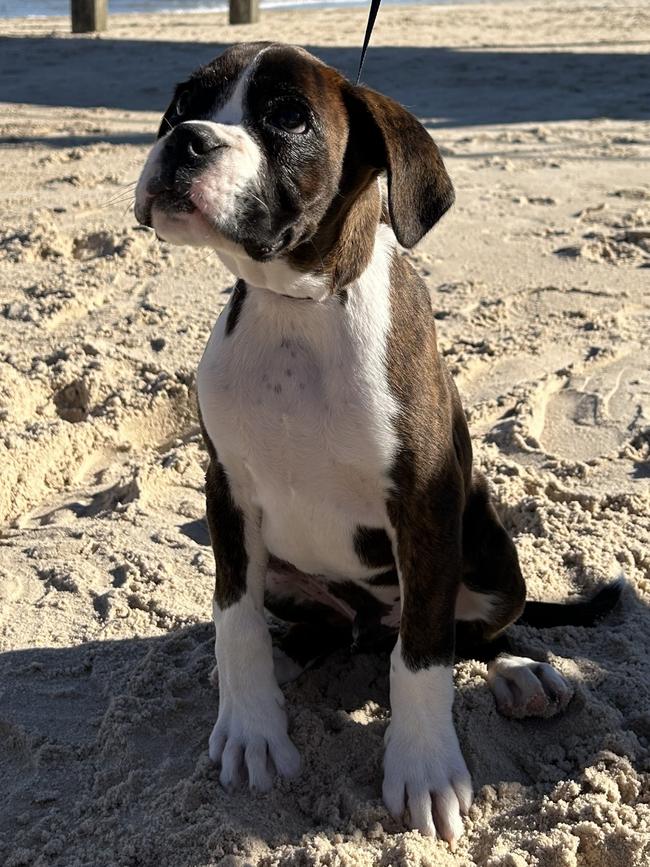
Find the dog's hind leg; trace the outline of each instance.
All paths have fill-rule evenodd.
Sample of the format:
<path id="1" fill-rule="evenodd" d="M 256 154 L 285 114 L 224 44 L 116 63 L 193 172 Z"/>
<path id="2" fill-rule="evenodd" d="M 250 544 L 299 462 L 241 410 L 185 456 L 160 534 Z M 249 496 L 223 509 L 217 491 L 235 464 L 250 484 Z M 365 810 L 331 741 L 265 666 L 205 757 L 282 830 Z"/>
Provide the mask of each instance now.
<path id="1" fill-rule="evenodd" d="M 289 564 L 271 556 L 265 582 L 265 606 L 268 612 L 280 622 L 273 631 L 273 655 L 275 675 L 280 685 L 294 680 L 306 669 L 315 667 L 334 651 L 352 644 L 355 612 L 351 607 L 331 593 L 324 578 L 304 573 Z"/>
<path id="2" fill-rule="evenodd" d="M 456 605 L 456 656 L 475 658 L 488 663 L 488 682 L 494 694 L 499 711 L 505 715 L 515 717 L 552 715 L 565 708 L 574 693 L 570 684 L 548 663 L 512 655 L 505 629 L 519 618 L 525 608 L 525 583 L 522 576 L 515 547 L 492 505 L 485 480 L 475 473 L 466 505 L 463 522 L 463 544 L 464 574 Z"/>

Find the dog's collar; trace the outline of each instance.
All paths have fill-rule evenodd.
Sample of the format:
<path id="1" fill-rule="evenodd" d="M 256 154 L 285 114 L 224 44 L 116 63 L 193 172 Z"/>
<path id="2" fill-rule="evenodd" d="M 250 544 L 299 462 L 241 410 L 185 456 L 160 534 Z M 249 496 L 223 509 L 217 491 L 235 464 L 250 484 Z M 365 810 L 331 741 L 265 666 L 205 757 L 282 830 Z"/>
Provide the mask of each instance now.
<path id="1" fill-rule="evenodd" d="M 314 301 L 313 297 L 307 296 L 302 296 L 304 297 L 288 295 L 283 293 L 277 293 L 282 297 L 290 299 L 296 301 Z"/>

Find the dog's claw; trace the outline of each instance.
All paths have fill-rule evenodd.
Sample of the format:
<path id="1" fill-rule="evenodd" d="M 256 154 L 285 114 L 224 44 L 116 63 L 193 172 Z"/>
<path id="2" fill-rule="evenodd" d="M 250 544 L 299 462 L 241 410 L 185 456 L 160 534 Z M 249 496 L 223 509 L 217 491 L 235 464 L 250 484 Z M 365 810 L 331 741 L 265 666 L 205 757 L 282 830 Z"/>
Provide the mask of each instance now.
<path id="1" fill-rule="evenodd" d="M 273 766 L 280 777 L 290 778 L 296 776 L 300 768 L 300 754 L 286 733 L 286 723 L 283 712 L 277 719 L 277 713 L 259 717 L 266 720 L 268 730 L 259 732 L 252 732 L 235 718 L 226 714 L 224 719 L 219 718 L 209 739 L 209 757 L 220 767 L 219 782 L 229 792 L 243 783 L 246 772 L 250 789 L 264 792 L 270 790 L 273 784 Z"/>
<path id="2" fill-rule="evenodd" d="M 409 826 L 424 836 L 445 840 L 452 847 L 463 832 L 461 814 L 467 814 L 472 800 L 471 781 L 454 735 L 443 751 L 440 745 L 411 743 L 409 747 L 397 748 L 388 740 L 386 752 L 383 792 L 384 803 L 391 814 L 399 822 L 407 812 Z"/>

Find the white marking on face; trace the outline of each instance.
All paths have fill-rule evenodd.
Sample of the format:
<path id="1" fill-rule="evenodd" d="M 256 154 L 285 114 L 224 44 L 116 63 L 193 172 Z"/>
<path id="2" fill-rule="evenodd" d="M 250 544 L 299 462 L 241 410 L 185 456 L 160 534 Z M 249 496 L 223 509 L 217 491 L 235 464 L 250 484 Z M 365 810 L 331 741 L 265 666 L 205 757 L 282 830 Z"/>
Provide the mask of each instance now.
<path id="1" fill-rule="evenodd" d="M 272 45 L 261 48 L 240 74 L 233 91 L 224 105 L 216 109 L 210 120 L 220 124 L 235 125 L 241 125 L 244 117 L 244 105 L 249 82 L 259 63 L 261 56 L 275 47 Z"/>
<path id="2" fill-rule="evenodd" d="M 319 303 L 293 301 L 263 290 L 249 288 L 233 334 L 225 335 L 229 307 L 218 320 L 200 364 L 196 383 L 204 424 L 230 475 L 247 477 L 253 501 L 261 508 L 263 537 L 269 552 L 306 573 L 349 579 L 369 577 L 377 571 L 363 566 L 353 548 L 353 533 L 357 526 L 387 527 L 386 506 L 388 474 L 399 444 L 393 424 L 398 409 L 387 382 L 385 359 L 390 320 L 389 267 L 395 240 L 389 227 L 378 228 L 372 262 L 358 280 L 349 287 L 347 304 L 332 296 Z"/>
<path id="3" fill-rule="evenodd" d="M 262 48 L 240 75 L 232 93 L 224 105 L 217 109 L 209 120 L 185 121 L 189 124 L 204 124 L 228 145 L 215 156 L 213 167 L 200 173 L 192 182 L 190 199 L 200 213 L 164 213 L 153 205 L 152 224 L 159 236 L 171 244 L 212 247 L 225 265 L 237 278 L 244 279 L 250 286 L 266 289 L 293 297 L 321 300 L 329 295 L 330 283 L 328 277 L 298 271 L 281 258 L 260 262 L 249 257 L 242 246 L 229 240 L 224 234 L 231 236 L 235 233 L 238 212 L 247 195 L 256 199 L 256 205 L 266 208 L 263 198 L 256 188 L 263 161 L 261 149 L 244 125 L 246 90 L 261 56 L 274 46 Z M 147 183 L 159 172 L 162 150 L 170 131 L 154 145 L 147 159 L 136 189 L 136 216 L 143 219 L 152 197 L 146 193 Z"/>
<path id="4" fill-rule="evenodd" d="M 451 843 L 462 834 L 461 813 L 468 812 L 472 799 L 471 782 L 455 731 L 452 716 L 453 692 L 452 666 L 435 666 L 415 672 L 408 670 L 402 658 L 400 638 L 391 655 L 390 692 L 392 717 L 385 736 L 383 799 L 389 811 L 398 819 L 408 809 L 412 827 L 424 835 L 441 837 Z"/>
<path id="5" fill-rule="evenodd" d="M 161 238 L 176 245 L 211 246 L 219 251 L 223 238 L 221 231 L 235 230 L 240 198 L 249 192 L 256 196 L 254 189 L 262 159 L 260 147 L 243 125 L 245 92 L 253 70 L 262 50 L 242 72 L 231 96 L 224 106 L 215 112 L 214 119 L 186 121 L 178 126 L 202 126 L 207 128 L 225 145 L 216 152 L 209 168 L 197 174 L 190 187 L 189 197 L 204 219 L 197 219 L 196 215 L 186 213 L 170 214 L 153 206 L 152 225 Z M 146 191 L 149 181 L 159 173 L 164 148 L 172 129 L 155 143 L 147 159 L 136 188 L 136 216 L 143 216 L 152 198 Z M 245 257 L 243 249 L 231 244 L 239 249 Z"/>
<path id="6" fill-rule="evenodd" d="M 216 228 L 235 228 L 237 221 L 237 211 L 241 206 L 240 198 L 253 190 L 262 159 L 259 146 L 244 127 L 221 124 L 208 121 L 190 121 L 190 125 L 207 128 L 225 146 L 217 151 L 209 168 L 199 173 L 192 182 L 189 199 Z"/>
<path id="7" fill-rule="evenodd" d="M 161 137 L 154 145 L 149 153 L 137 183 L 135 195 L 135 214 L 138 219 L 143 219 L 149 202 L 152 197 L 147 191 L 147 186 L 152 179 L 159 173 L 159 167 L 160 159 L 165 139 Z"/>
<path id="8" fill-rule="evenodd" d="M 215 110 L 210 120 L 216 123 L 227 125 L 241 125 L 244 117 L 244 102 L 247 89 L 251 74 L 257 60 L 257 55 L 255 60 L 242 72 L 231 95 L 224 105 Z"/>

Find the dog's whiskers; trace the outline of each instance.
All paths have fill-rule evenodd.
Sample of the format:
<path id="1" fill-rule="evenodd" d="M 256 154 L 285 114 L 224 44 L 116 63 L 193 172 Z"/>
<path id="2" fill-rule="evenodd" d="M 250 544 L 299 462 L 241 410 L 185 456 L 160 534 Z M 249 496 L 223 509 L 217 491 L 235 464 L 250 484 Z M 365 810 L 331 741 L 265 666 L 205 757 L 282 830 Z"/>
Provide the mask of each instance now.
<path id="1" fill-rule="evenodd" d="M 121 202 L 122 201 L 133 197 L 134 189 L 137 184 L 137 181 L 133 181 L 123 185 L 121 189 L 100 206 L 103 207 L 107 207 Z"/>
<path id="2" fill-rule="evenodd" d="M 121 204 L 127 201 L 131 206 L 135 201 L 135 197 L 132 195 L 128 195 L 113 200 L 100 206 L 100 207 L 104 208 L 116 206 Z"/>
<path id="3" fill-rule="evenodd" d="M 266 213 L 270 215 L 270 211 L 267 204 L 261 199 L 253 193 L 249 191 L 248 195 L 262 206 L 266 212 Z"/>

